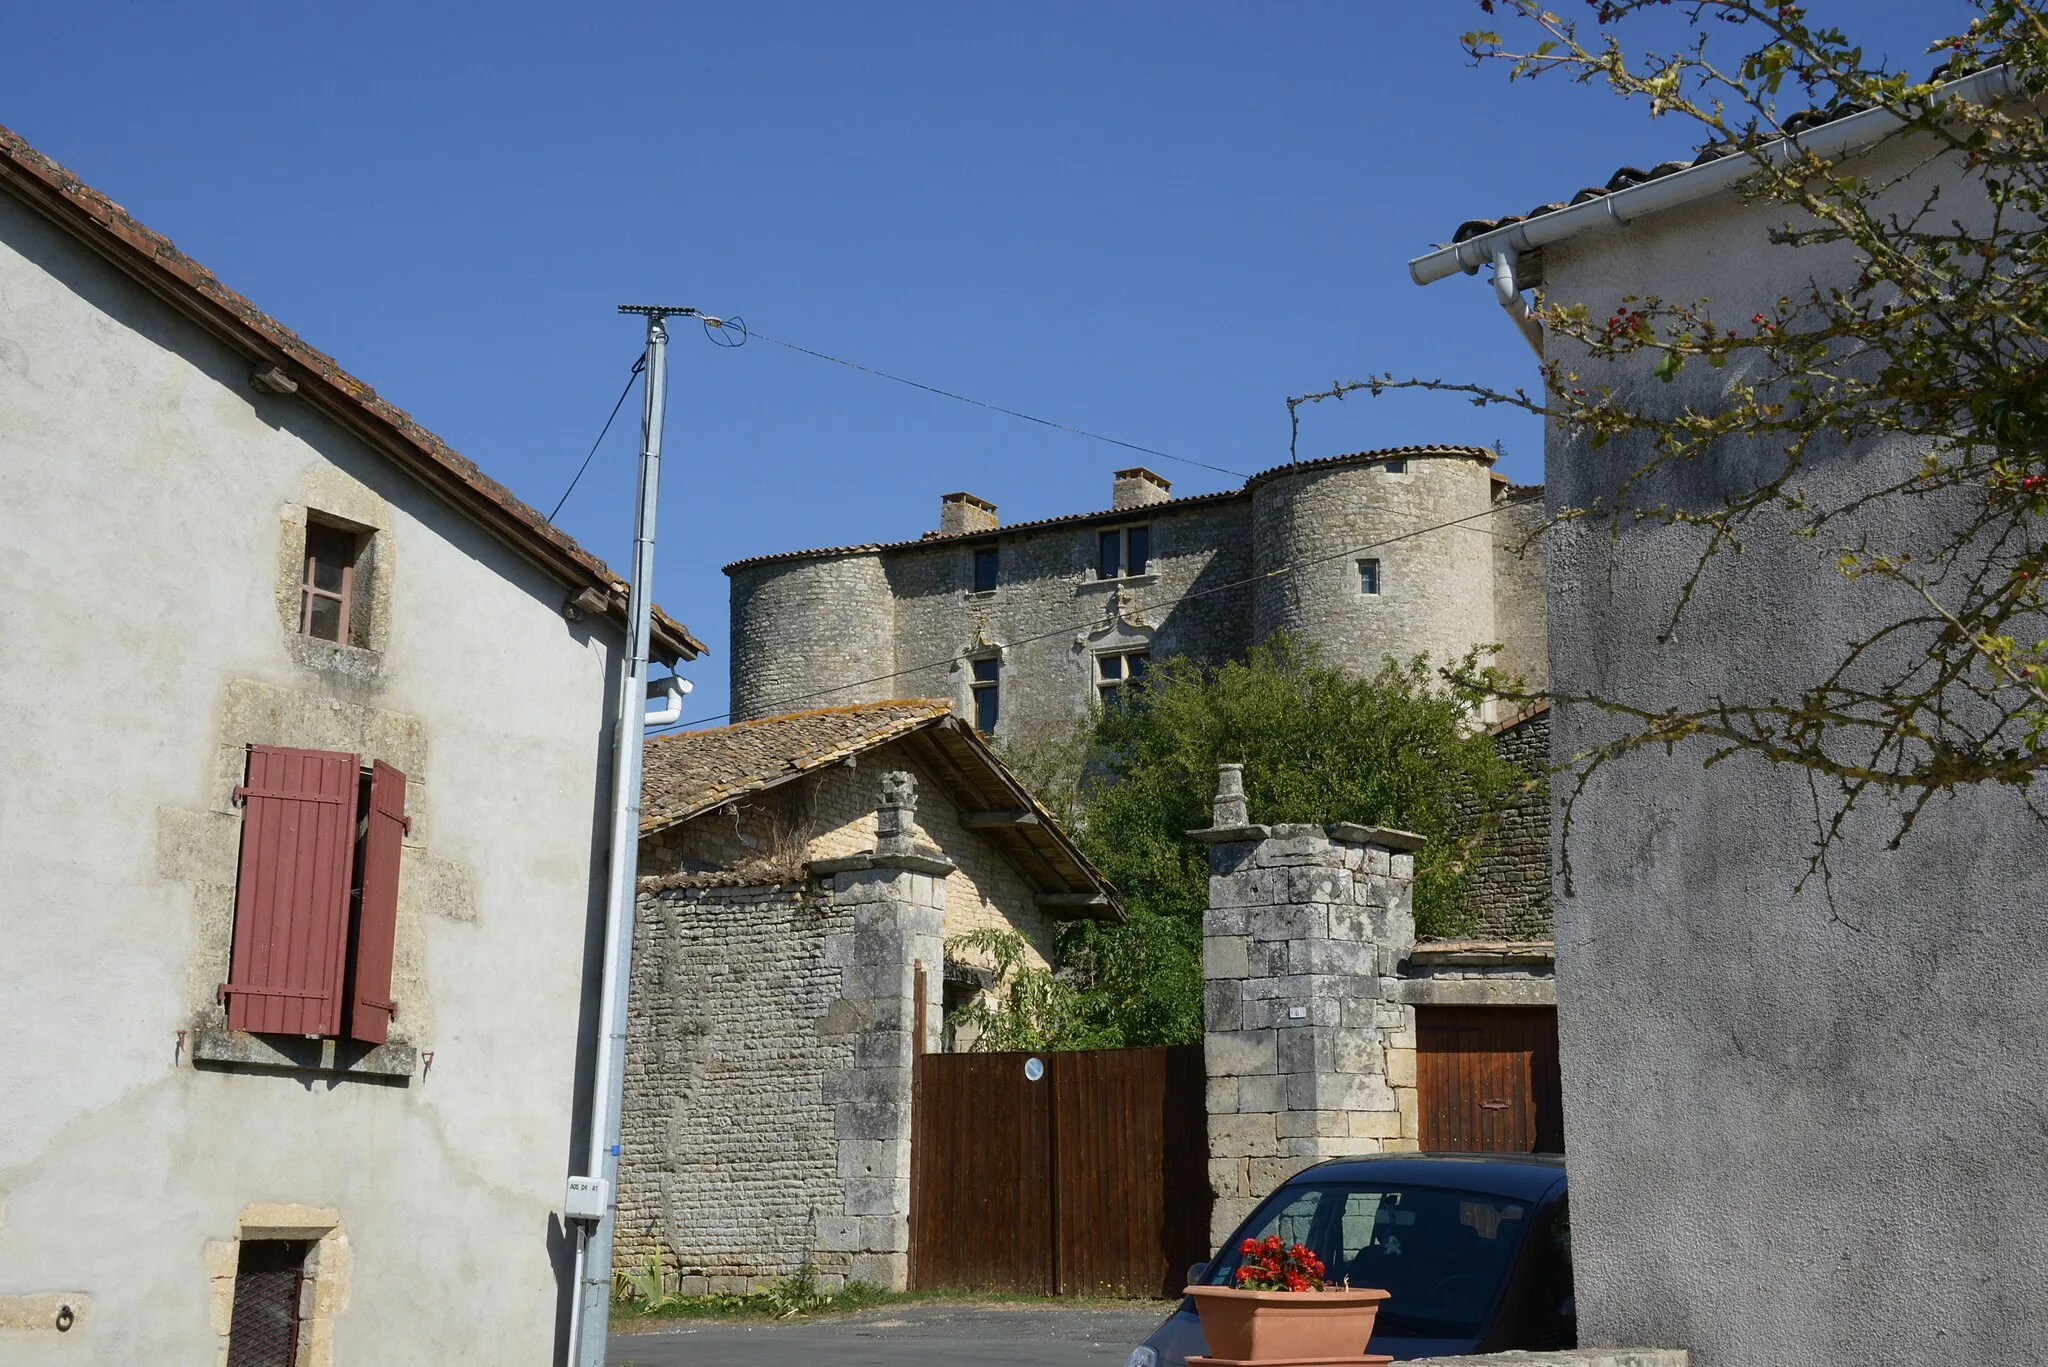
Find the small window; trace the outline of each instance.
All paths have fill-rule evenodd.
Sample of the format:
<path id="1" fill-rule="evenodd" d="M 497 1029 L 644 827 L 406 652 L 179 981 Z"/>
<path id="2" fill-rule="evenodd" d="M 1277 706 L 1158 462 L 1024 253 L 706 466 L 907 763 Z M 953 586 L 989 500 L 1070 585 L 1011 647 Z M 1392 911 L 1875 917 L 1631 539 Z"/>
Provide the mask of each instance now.
<path id="1" fill-rule="evenodd" d="M 1105 710 L 1120 706 L 1126 689 L 1143 683 L 1149 668 L 1149 652 L 1144 650 L 1100 653 L 1096 656 L 1098 697 Z"/>
<path id="2" fill-rule="evenodd" d="M 999 553 L 995 547 L 975 549 L 973 590 L 978 593 L 992 592 L 997 586 L 999 563 Z"/>
<path id="3" fill-rule="evenodd" d="M 359 538 L 352 533 L 311 521 L 306 526 L 305 554 L 300 629 L 304 635 L 341 644 L 349 641 L 351 605 L 354 591 L 354 574 Z"/>
<path id="4" fill-rule="evenodd" d="M 307 1244 L 297 1241 L 255 1239 L 240 1241 L 234 1283 L 227 1356 L 228 1367 L 293 1367 L 297 1360 Z"/>
<path id="5" fill-rule="evenodd" d="M 1386 473 L 1393 474 L 1405 473 L 1408 464 L 1405 459 L 1393 459 L 1383 462 L 1383 468 Z"/>
<path id="6" fill-rule="evenodd" d="M 996 728 L 999 716 L 999 682 L 1000 660 L 996 657 L 985 657 L 971 660 L 972 679 L 970 686 L 973 698 L 976 729 L 984 734 L 992 734 Z"/>
<path id="7" fill-rule="evenodd" d="M 1359 590 L 1362 595 L 1378 596 L 1381 590 L 1380 562 L 1373 558 L 1358 560 Z"/>
<path id="8" fill-rule="evenodd" d="M 1097 576 L 1099 580 L 1146 573 L 1149 563 L 1149 525 L 1140 525 L 1106 531 L 1099 534 Z"/>

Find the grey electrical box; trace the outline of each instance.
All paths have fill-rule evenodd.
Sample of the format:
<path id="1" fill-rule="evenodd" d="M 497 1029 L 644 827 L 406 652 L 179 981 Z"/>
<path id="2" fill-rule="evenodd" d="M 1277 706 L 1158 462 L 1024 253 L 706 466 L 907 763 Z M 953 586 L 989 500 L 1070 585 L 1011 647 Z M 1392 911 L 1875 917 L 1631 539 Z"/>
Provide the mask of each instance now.
<path id="1" fill-rule="evenodd" d="M 608 1213 L 610 1199 L 610 1185 L 604 1178 L 585 1176 L 573 1176 L 568 1179 L 564 1213 L 569 1219 L 600 1220 Z"/>

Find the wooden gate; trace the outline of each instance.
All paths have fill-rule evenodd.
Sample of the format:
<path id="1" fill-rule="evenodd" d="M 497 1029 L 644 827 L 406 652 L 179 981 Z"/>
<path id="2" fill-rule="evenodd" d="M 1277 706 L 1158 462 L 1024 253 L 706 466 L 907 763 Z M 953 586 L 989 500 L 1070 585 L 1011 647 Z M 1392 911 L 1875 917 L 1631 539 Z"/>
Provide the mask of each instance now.
<path id="1" fill-rule="evenodd" d="M 1561 1152 L 1563 1148 L 1562 1111 L 1555 1007 L 1418 1006 L 1416 1010 L 1420 1143 L 1424 1151 Z"/>
<path id="2" fill-rule="evenodd" d="M 1059 1294 L 1128 1293 L 1155 1295 L 1177 1293 L 1188 1264 L 1206 1258 L 1210 1206 L 1202 1049 L 1186 1047 L 1039 1054 L 1011 1053 L 923 1055 L 915 1059 L 910 1274 L 913 1288 L 1000 1289 Z M 1026 1066 L 1035 1058 L 1043 1071 L 1035 1081 Z"/>

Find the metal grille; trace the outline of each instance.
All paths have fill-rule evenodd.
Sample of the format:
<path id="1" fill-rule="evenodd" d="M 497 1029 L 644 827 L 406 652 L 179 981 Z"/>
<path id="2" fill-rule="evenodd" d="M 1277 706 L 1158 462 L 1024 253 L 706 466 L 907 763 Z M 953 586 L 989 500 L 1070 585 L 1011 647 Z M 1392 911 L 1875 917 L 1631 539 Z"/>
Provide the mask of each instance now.
<path id="1" fill-rule="evenodd" d="M 273 1240 L 244 1240 L 240 1247 L 226 1367 L 295 1367 L 306 1245 L 300 1242 Z"/>

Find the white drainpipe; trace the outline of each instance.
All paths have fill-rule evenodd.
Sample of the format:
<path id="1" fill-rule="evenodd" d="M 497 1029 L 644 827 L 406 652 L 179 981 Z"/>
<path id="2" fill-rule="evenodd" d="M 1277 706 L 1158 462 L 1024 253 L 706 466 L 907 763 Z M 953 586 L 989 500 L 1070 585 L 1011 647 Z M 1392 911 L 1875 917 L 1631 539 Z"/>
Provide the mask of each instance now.
<path id="1" fill-rule="evenodd" d="M 693 683 L 672 674 L 664 679 L 653 681 L 648 685 L 649 701 L 652 702 L 657 691 L 668 700 L 662 711 L 648 713 L 643 720 L 646 727 L 656 727 L 670 725 L 680 720 L 684 703 L 684 697 L 693 690 Z"/>
<path id="2" fill-rule="evenodd" d="M 1543 328 L 1536 318 L 1532 305 L 1523 297 L 1516 273 L 1517 256 L 1511 247 L 1501 243 L 1496 249 L 1493 259 L 1493 283 L 1498 300 L 1540 361 L 1543 357 Z"/>

